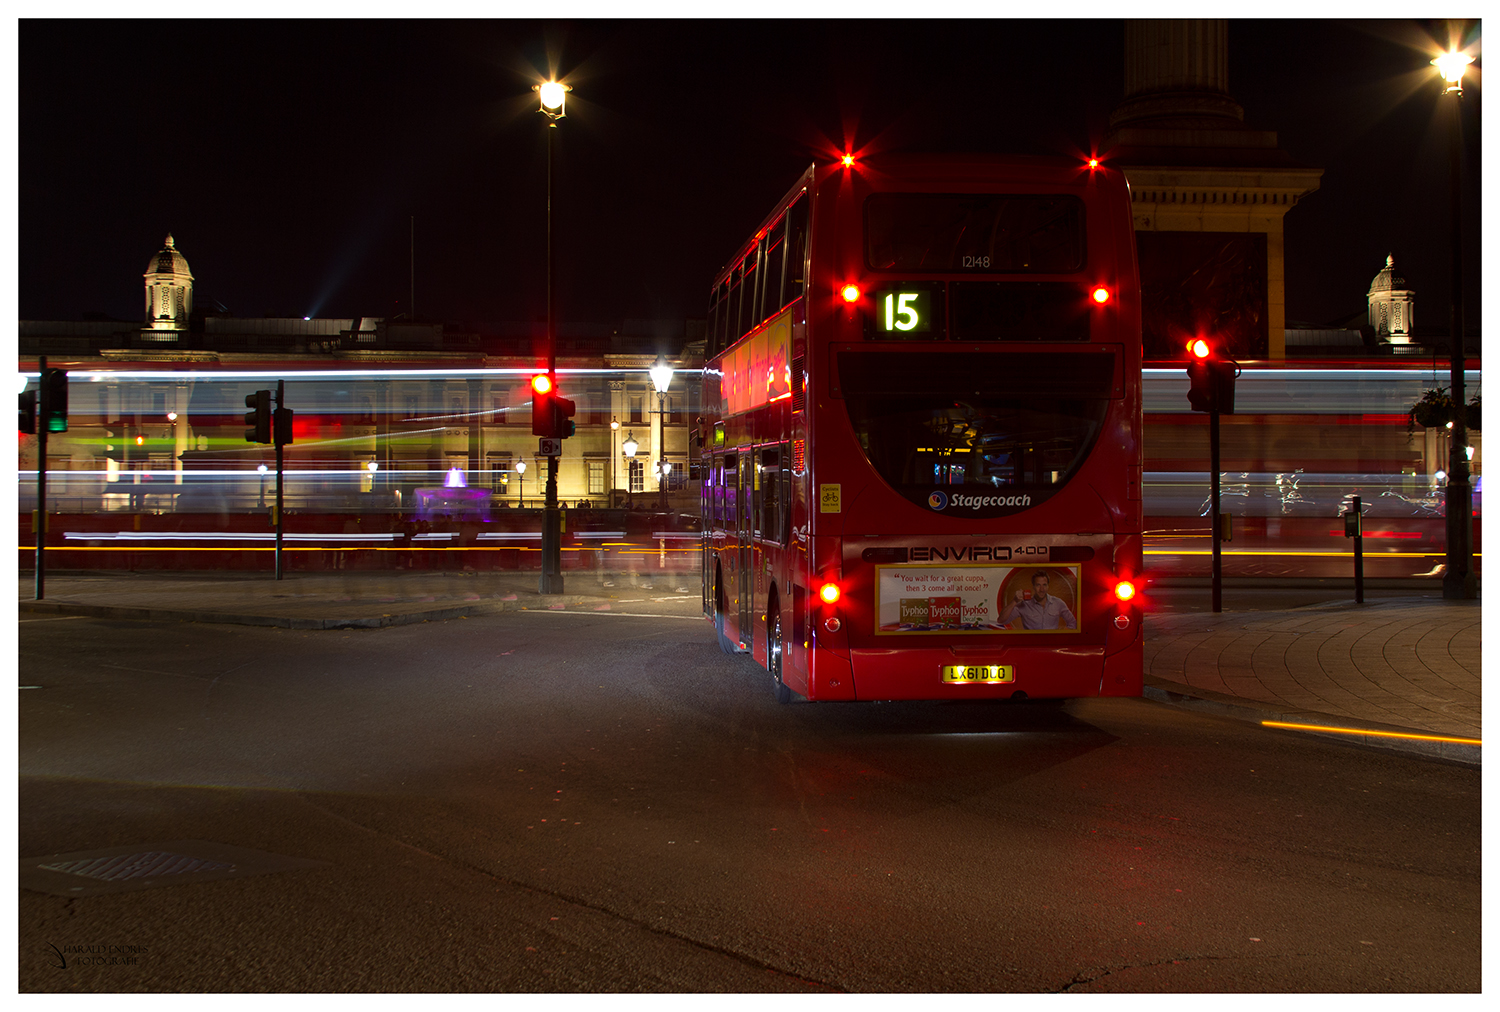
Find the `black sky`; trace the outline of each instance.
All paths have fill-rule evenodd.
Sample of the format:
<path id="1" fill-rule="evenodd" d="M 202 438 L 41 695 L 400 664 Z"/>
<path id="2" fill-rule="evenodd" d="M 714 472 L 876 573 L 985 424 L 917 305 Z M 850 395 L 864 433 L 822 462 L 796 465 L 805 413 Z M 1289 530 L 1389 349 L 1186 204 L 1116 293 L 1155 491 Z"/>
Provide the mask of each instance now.
<path id="1" fill-rule="evenodd" d="M 196 276 L 195 295 L 242 315 L 388 316 L 408 309 L 410 219 L 416 217 L 416 312 L 425 319 L 484 321 L 539 319 L 544 310 L 545 127 L 529 88 L 553 65 L 575 87 L 557 139 L 558 306 L 563 321 L 701 317 L 710 277 L 807 164 L 846 143 L 888 149 L 1080 154 L 1096 146 L 1123 91 L 1122 21 L 866 20 L 862 21 L 376 21 L 21 21 L 19 28 L 19 317 L 75 320 L 91 310 L 131 321 L 142 316 L 142 272 L 170 230 Z M 1391 252 L 1417 296 L 1417 324 L 1446 323 L 1449 287 L 1448 128 L 1425 50 L 1447 40 L 1446 22 L 1230 21 L 1229 86 L 1251 126 L 1279 131 L 1281 145 L 1297 162 L 1325 169 L 1321 188 L 1286 216 L 1287 318 L 1320 324 L 1361 311 L 1370 280 Z M 1465 276 L 1469 325 L 1479 322 L 1479 89 L 1472 77 L 1465 93 L 1469 221 Z"/>

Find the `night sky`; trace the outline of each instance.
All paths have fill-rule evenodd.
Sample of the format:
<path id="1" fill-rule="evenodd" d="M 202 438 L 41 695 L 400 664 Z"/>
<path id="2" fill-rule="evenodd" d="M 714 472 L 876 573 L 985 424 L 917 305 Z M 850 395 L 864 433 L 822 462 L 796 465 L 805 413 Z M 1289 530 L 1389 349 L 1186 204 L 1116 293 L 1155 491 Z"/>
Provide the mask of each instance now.
<path id="1" fill-rule="evenodd" d="M 540 319 L 544 313 L 545 125 L 531 89 L 552 67 L 574 88 L 557 139 L 558 311 L 563 322 L 702 317 L 710 278 L 808 164 L 843 149 L 1083 154 L 1096 147 L 1124 90 L 1121 21 L 886 20 L 882 21 L 127 21 L 21 21 L 19 27 L 19 318 L 79 319 L 91 311 L 134 322 L 143 316 L 142 273 L 170 230 L 195 274 L 195 300 L 245 316 L 389 316 L 409 311 L 411 220 L 415 215 L 417 318 L 466 322 Z M 1428 59 L 1449 38 L 1447 22 L 1230 21 L 1229 87 L 1253 128 L 1274 130 L 1295 161 L 1325 170 L 1320 190 L 1286 215 L 1287 320 L 1325 324 L 1362 311 L 1368 284 L 1390 252 L 1415 292 L 1417 326 L 1447 325 L 1450 277 L 1448 121 Z M 1467 183 L 1466 310 L 1471 330 L 1479 320 L 1479 82 L 1466 78 Z"/>

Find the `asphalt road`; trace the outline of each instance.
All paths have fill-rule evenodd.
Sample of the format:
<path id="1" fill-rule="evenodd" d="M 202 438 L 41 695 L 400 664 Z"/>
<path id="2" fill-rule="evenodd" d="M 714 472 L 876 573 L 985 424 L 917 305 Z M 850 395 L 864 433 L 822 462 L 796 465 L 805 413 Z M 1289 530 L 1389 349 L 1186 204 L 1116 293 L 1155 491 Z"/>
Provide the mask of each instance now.
<path id="1" fill-rule="evenodd" d="M 316 867 L 77 898 L 20 891 L 18 984 L 22 991 L 1075 991 L 1477 991 L 1480 987 L 1480 771 L 1302 737 L 1135 700 L 1082 700 L 1063 705 L 774 704 L 767 676 L 745 659 L 721 655 L 693 597 L 615 602 L 610 612 L 528 612 L 368 631 L 317 632 L 76 618 L 21 622 L 19 729 L 19 846 L 22 857 L 196 839 L 327 863 Z M 88 945 L 132 952 L 133 963 L 79 958 Z"/>

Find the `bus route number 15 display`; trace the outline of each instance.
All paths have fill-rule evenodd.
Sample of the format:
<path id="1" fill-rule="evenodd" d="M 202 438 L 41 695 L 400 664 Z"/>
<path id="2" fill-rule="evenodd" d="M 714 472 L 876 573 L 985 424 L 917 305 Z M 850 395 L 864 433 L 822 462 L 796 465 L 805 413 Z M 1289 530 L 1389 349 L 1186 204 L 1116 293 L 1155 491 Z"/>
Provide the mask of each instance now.
<path id="1" fill-rule="evenodd" d="M 930 292 L 920 291 L 886 291 L 877 296 L 877 328 L 881 333 L 898 334 L 930 330 Z"/>

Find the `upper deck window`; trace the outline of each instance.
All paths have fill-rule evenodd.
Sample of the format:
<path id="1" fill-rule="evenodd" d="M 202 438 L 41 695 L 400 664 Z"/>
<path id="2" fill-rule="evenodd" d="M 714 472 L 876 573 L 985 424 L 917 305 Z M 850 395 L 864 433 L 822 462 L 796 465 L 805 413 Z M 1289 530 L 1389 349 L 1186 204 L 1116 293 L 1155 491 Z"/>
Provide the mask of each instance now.
<path id="1" fill-rule="evenodd" d="M 872 195 L 865 203 L 866 259 L 871 269 L 920 273 L 1071 273 L 1082 269 L 1085 262 L 1084 206 L 1078 197 L 1067 195 L 919 194 L 887 193 Z"/>

